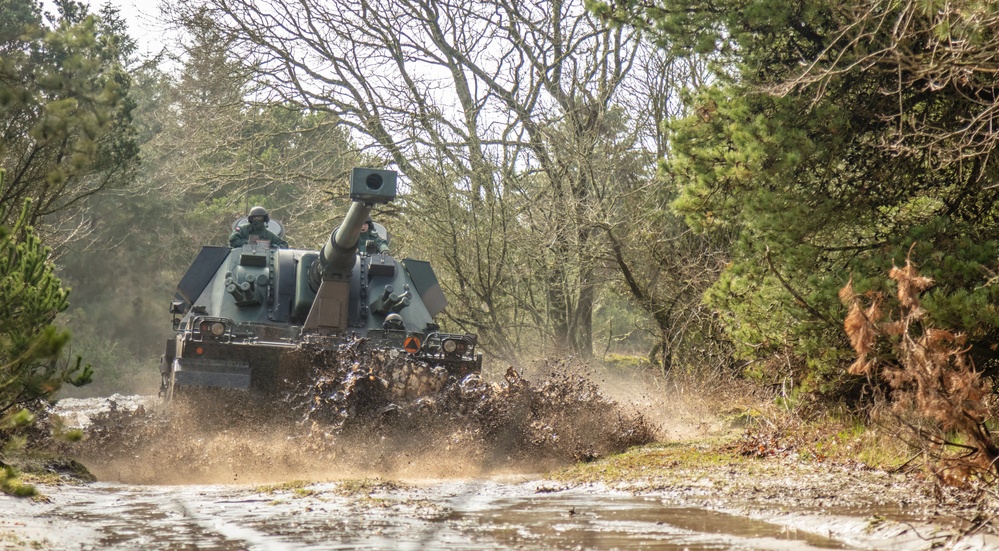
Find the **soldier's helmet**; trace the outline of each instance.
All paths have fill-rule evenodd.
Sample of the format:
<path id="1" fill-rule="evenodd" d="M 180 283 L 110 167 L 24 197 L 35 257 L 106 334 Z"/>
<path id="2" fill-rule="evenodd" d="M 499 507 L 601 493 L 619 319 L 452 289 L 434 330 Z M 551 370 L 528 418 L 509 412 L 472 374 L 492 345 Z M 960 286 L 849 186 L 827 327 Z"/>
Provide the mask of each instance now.
<path id="1" fill-rule="evenodd" d="M 248 215 L 248 219 L 252 222 L 255 217 L 261 217 L 264 222 L 269 222 L 269 213 L 264 207 L 260 206 L 256 206 L 251 208 Z"/>

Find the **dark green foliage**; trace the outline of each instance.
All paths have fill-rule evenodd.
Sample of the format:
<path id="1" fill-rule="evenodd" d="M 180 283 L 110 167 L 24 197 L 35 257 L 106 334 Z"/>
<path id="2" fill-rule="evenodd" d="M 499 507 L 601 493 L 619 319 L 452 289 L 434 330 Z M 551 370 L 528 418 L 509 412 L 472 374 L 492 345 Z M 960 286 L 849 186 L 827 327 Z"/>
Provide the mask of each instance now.
<path id="1" fill-rule="evenodd" d="M 89 365 L 82 365 L 80 356 L 73 362 L 62 360 L 63 350 L 69 340 L 69 333 L 52 325 L 56 315 L 68 307 L 68 292 L 54 274 L 54 266 L 48 259 L 50 250 L 35 236 L 32 227 L 26 223 L 30 210 L 30 201 L 26 201 L 22 214 L 12 228 L 0 227 L 0 492 L 22 497 L 35 495 L 34 487 L 20 483 L 16 470 L 2 462 L 5 455 L 24 446 L 23 437 L 15 436 L 18 430 L 32 423 L 35 417 L 26 409 L 13 410 L 55 393 L 65 383 L 81 386 L 90 382 L 93 373 Z M 0 185 L 3 181 L 4 171 L 0 169 Z"/>
<path id="2" fill-rule="evenodd" d="M 12 467 L 6 466 L 0 466 L 0 492 L 18 497 L 31 497 L 37 495 L 37 490 L 32 486 L 24 483 L 20 481 L 18 471 Z"/>
<path id="3" fill-rule="evenodd" d="M 0 165 L 8 170 L 6 182 L 0 189 L 0 222 L 11 224 L 18 218 L 24 198 L 32 198 L 26 223 L 37 226 L 43 217 L 71 209 L 78 201 L 101 190 L 124 185 L 128 181 L 137 156 L 130 123 L 131 103 L 126 99 L 131 80 L 123 66 L 135 45 L 121 33 L 123 24 L 113 10 L 105 10 L 101 17 L 88 15 L 84 5 L 68 0 L 56 2 L 60 15 L 50 21 L 44 20 L 40 4 L 30 0 L 4 0 L 0 5 Z"/>
<path id="4" fill-rule="evenodd" d="M 923 273 L 937 281 L 923 302 L 936 322 L 968 334 L 978 367 L 992 367 L 994 354 L 988 346 L 999 338 L 996 308 L 999 290 L 992 282 L 999 252 L 997 165 L 991 132 L 960 132 L 995 106 L 995 87 L 972 74 L 964 81 L 941 74 L 934 51 L 950 37 L 991 36 L 995 18 L 975 18 L 988 8 L 972 3 L 951 12 L 919 8 L 920 3 L 843 3 L 817 0 L 789 3 L 766 0 L 723 0 L 719 2 L 682 2 L 669 0 L 651 5 L 626 1 L 594 8 L 606 15 L 648 29 L 663 47 L 716 60 L 716 80 L 692 99 L 690 116 L 671 124 L 671 156 L 664 168 L 677 183 L 676 208 L 698 229 L 726 228 L 738 234 L 728 267 L 705 298 L 717 309 L 740 352 L 761 375 L 803 375 L 809 390 L 843 389 L 840 369 L 851 360 L 836 292 L 852 276 L 859 292 L 884 289 L 877 277 L 892 265 L 903 263 L 911 247 Z M 947 21 L 978 29 L 972 32 L 945 31 Z M 962 66 L 960 54 L 950 51 L 954 67 Z M 973 67 L 973 52 L 969 47 L 966 61 Z"/>
<path id="5" fill-rule="evenodd" d="M 26 223 L 29 209 L 27 205 L 13 229 L 0 231 L 0 417 L 14 408 L 52 394 L 67 382 L 79 386 L 88 383 L 93 372 L 89 365 L 82 366 L 79 358 L 72 364 L 59 359 L 69 339 L 69 333 L 52 325 L 56 315 L 68 307 L 68 290 L 61 287 L 61 281 L 53 274 L 54 266 L 48 261 L 49 249 L 43 245 Z"/>

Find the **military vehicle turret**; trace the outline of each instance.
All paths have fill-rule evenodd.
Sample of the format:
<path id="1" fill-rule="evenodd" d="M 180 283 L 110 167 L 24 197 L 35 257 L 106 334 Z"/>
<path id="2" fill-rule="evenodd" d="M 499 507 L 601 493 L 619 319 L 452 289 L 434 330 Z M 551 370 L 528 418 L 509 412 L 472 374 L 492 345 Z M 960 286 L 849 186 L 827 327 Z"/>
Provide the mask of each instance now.
<path id="1" fill-rule="evenodd" d="M 363 339 L 367 348 L 389 358 L 418 362 L 435 371 L 457 377 L 481 370 L 481 354 L 476 354 L 477 335 L 443 333 L 435 319 L 447 303 L 430 263 L 412 259 L 397 260 L 388 254 L 358 250 L 359 235 L 374 206 L 395 200 L 397 175 L 392 171 L 354 168 L 350 180 L 351 207 L 319 251 L 274 248 L 265 240 L 234 247 L 204 246 L 180 282 L 170 308 L 175 336 L 168 340 L 160 365 L 162 380 L 161 393 L 167 400 L 186 387 L 222 387 L 274 393 L 308 376 L 308 371 L 288 353 L 307 347 L 330 349 Z M 277 220 L 269 220 L 266 227 L 281 237 L 285 231 Z M 374 224 L 382 239 L 389 237 L 382 226 Z"/>

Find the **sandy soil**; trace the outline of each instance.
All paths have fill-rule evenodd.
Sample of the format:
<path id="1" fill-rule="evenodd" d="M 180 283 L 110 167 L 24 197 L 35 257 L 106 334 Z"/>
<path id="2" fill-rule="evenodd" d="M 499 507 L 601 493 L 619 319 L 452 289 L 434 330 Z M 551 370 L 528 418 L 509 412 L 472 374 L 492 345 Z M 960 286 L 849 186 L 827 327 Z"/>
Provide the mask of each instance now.
<path id="1" fill-rule="evenodd" d="M 253 441 L 253 431 L 228 427 L 213 441 L 200 432 L 186 441 L 147 449 L 128 445 L 119 449 L 151 454 L 114 458 L 118 465 L 136 465 L 128 472 L 95 463 L 87 465 L 102 481 L 83 484 L 64 477 L 41 477 L 42 500 L 0 497 L 0 549 L 77 549 L 117 547 L 141 549 L 338 549 L 342 548 L 483 549 L 555 548 L 622 549 L 999 549 L 999 540 L 992 523 L 999 510 L 992 492 L 941 487 L 909 474 L 891 474 L 850 463 L 804 460 L 794 455 L 747 458 L 721 438 L 726 425 L 686 404 L 674 403 L 683 420 L 659 427 L 662 442 L 639 446 L 622 453 L 540 474 L 521 458 L 514 466 L 494 457 L 492 469 L 481 469 L 481 452 L 468 454 L 461 440 L 418 457 L 401 456 L 399 447 L 373 442 L 363 455 L 323 456 L 307 468 L 281 468 L 289 442 Z M 59 415 L 81 427 L 111 408 L 127 412 L 155 408 L 155 398 L 118 396 L 112 399 L 64 400 Z M 222 469 L 200 483 L 176 484 L 197 470 L 197 458 Z M 248 485 L 242 453 L 256 466 L 267 464 Z M 381 460 L 358 464 L 371 450 L 380 450 Z M 670 410 L 657 403 L 662 419 L 669 418 Z M 155 463 L 154 453 L 171 461 Z M 153 435 L 148 426 L 136 436 Z M 310 456 L 298 452 L 296 462 Z M 138 468 L 151 461 L 155 468 Z"/>

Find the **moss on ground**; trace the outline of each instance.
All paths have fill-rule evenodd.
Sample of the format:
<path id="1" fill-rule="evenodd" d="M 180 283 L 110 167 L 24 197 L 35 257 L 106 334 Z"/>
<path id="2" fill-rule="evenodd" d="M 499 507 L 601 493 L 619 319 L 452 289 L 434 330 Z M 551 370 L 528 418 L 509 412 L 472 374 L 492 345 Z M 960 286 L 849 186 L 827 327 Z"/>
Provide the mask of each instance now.
<path id="1" fill-rule="evenodd" d="M 12 531 L 6 531 L 0 530 L 0 548 L 5 549 L 48 549 L 52 547 L 47 541 L 25 540 Z"/>
<path id="2" fill-rule="evenodd" d="M 753 471 L 760 461 L 745 457 L 726 448 L 721 443 L 707 444 L 701 442 L 673 442 L 636 447 L 622 453 L 589 463 L 582 463 L 550 473 L 547 478 L 570 486 L 597 483 L 613 486 L 623 484 L 639 483 L 656 481 L 657 485 L 690 480 L 690 473 L 705 473 L 735 469 L 741 472 Z"/>
<path id="3" fill-rule="evenodd" d="M 817 421 L 806 422 L 790 415 L 779 418 L 765 417 L 755 411 L 742 415 L 734 415 L 726 430 L 706 439 L 660 443 L 638 447 L 588 463 L 581 463 L 549 473 L 546 478 L 555 483 L 555 488 L 597 484 L 634 490 L 667 490 L 688 491 L 695 488 L 722 488 L 729 493 L 753 492 L 769 486 L 780 487 L 769 481 L 834 472 L 870 473 L 878 472 L 889 478 L 900 477 L 923 483 L 923 472 L 910 463 L 914 451 L 898 438 L 897 429 L 879 425 L 867 427 L 849 418 L 826 417 Z M 907 472 L 899 474 L 900 467 L 907 465 Z"/>
<path id="4" fill-rule="evenodd" d="M 564 482 L 587 483 L 599 482 L 604 483 L 615 483 L 643 477 L 652 472 L 664 472 L 680 467 L 686 468 L 711 467 L 737 458 L 727 458 L 718 452 L 693 443 L 663 443 L 633 448 L 623 453 L 589 463 L 582 463 L 550 474 L 550 478 Z"/>
<path id="5" fill-rule="evenodd" d="M 19 452 L 3 456 L 3 465 L 0 469 L 0 492 L 19 497 L 45 498 L 37 493 L 33 485 L 40 484 L 48 485 L 81 484 L 97 480 L 83 465 L 74 460 L 47 452 Z"/>
<path id="6" fill-rule="evenodd" d="M 388 492 L 399 489 L 403 487 L 401 483 L 394 481 L 383 480 L 379 478 L 365 478 L 361 479 L 351 479 L 343 480 L 338 483 L 338 488 L 337 493 L 343 496 L 356 496 L 367 495 L 379 491 L 384 491 Z"/>
<path id="7" fill-rule="evenodd" d="M 302 480 L 294 480 L 277 484 L 265 485 L 257 487 L 256 491 L 260 493 L 272 494 L 278 492 L 294 492 L 304 490 L 307 485 L 311 484 L 311 482 Z"/>

